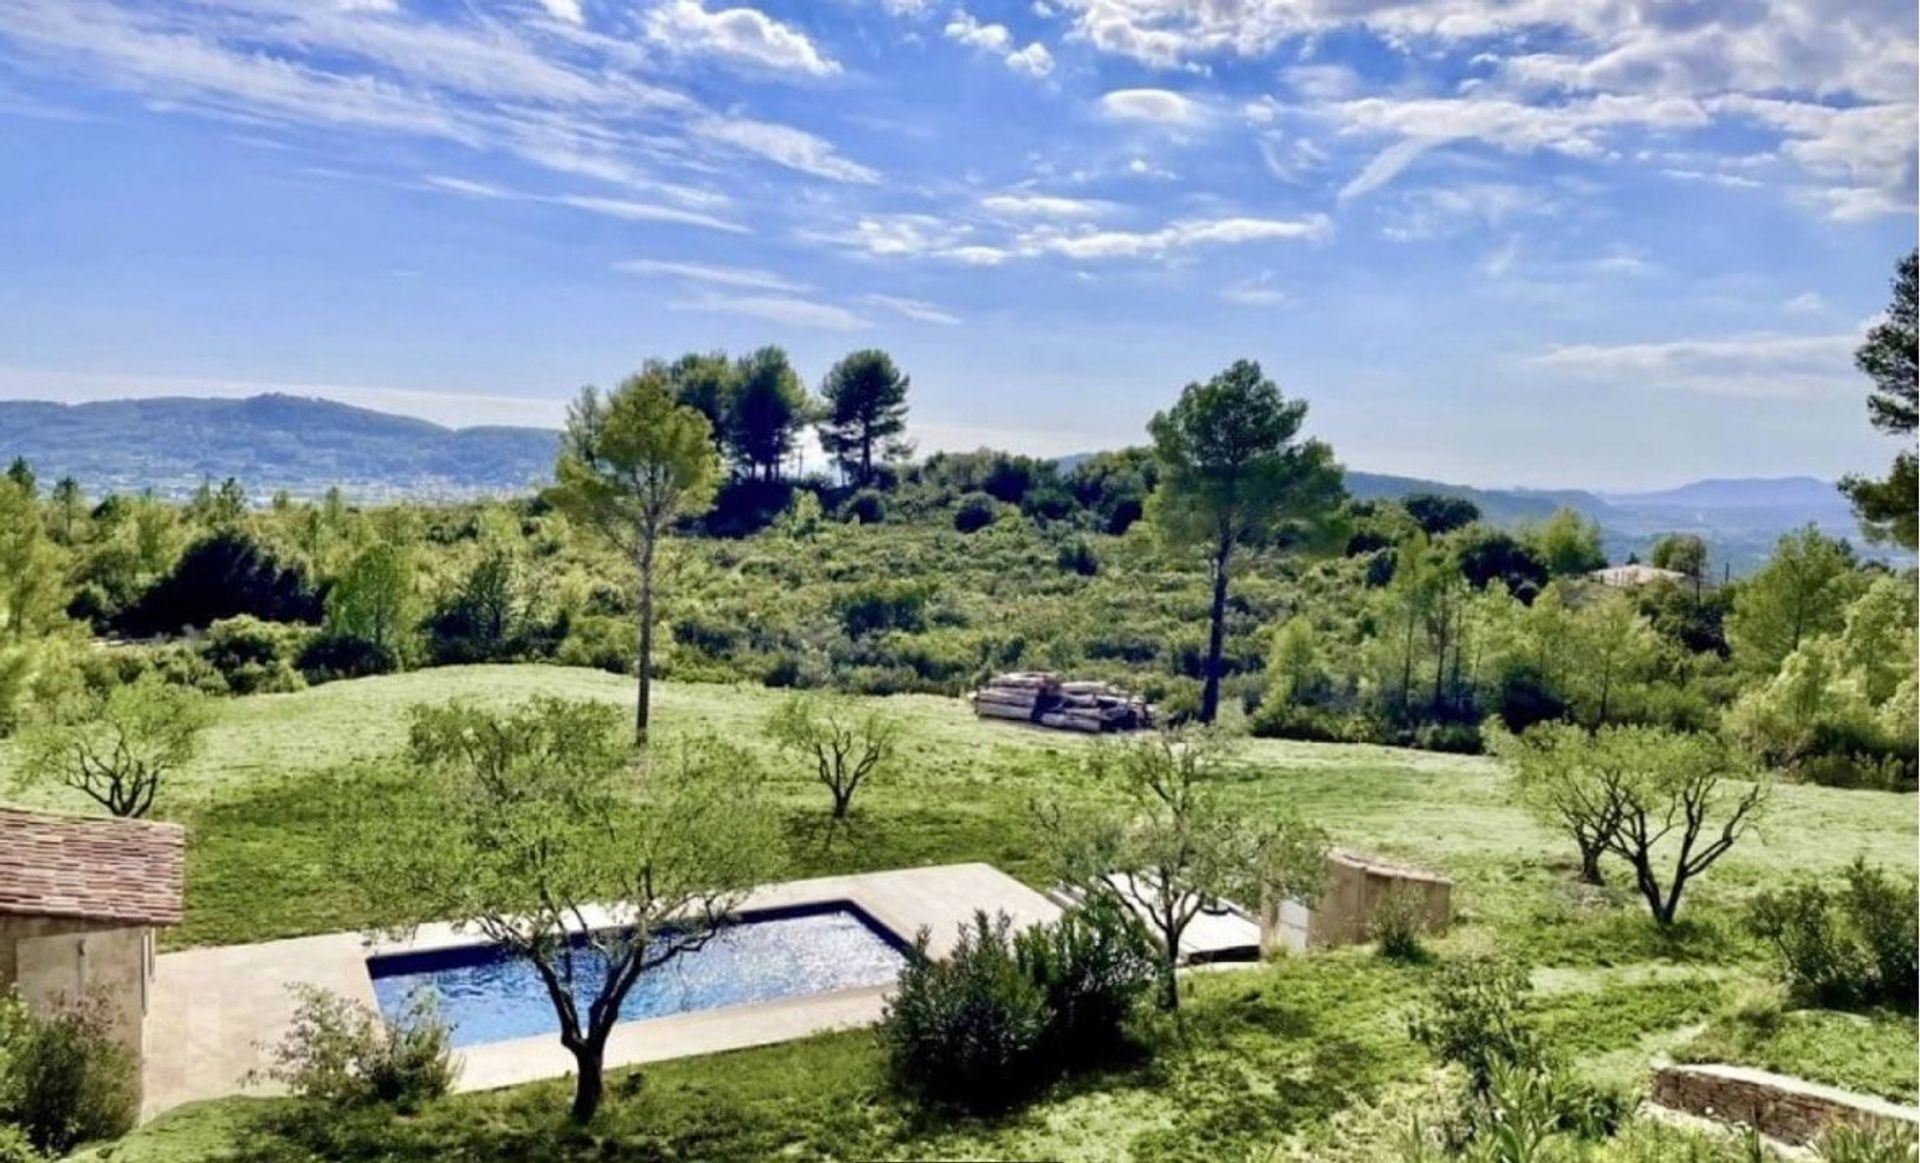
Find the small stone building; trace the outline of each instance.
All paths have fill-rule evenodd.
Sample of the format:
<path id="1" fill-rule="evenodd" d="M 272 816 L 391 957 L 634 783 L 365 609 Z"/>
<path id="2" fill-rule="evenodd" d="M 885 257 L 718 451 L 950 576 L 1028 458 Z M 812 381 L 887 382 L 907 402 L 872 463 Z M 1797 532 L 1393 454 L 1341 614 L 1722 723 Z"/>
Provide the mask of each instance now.
<path id="1" fill-rule="evenodd" d="M 1335 849 L 1327 855 L 1327 891 L 1312 908 L 1296 900 L 1267 901 L 1262 908 L 1260 922 L 1262 950 L 1271 952 L 1283 949 L 1298 953 L 1308 949 L 1360 943 L 1372 939 L 1372 925 L 1383 902 L 1393 893 L 1410 895 L 1423 932 L 1443 933 L 1451 922 L 1451 881 L 1436 873 L 1353 850 Z"/>
<path id="2" fill-rule="evenodd" d="M 154 930 L 181 920 L 185 832 L 177 825 L 141 821 L 75 817 L 0 809 L 0 989 L 16 989 L 34 1012 L 48 1012 L 73 999 L 95 995 L 107 1006 L 115 1036 L 140 1060 L 144 1060 L 144 1027 L 155 964 Z"/>

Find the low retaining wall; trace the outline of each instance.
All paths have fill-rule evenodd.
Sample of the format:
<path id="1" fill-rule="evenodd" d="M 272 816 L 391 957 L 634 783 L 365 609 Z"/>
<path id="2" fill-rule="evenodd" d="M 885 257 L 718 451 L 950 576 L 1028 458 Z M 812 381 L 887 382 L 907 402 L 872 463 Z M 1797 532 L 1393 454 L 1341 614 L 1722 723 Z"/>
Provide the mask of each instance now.
<path id="1" fill-rule="evenodd" d="M 1889 1124 L 1920 1127 L 1920 1110 L 1805 1080 L 1744 1067 L 1712 1064 L 1665 1066 L 1654 1072 L 1651 1099 L 1661 1106 L 1730 1123 L 1742 1123 L 1771 1138 L 1794 1145 L 1804 1145 L 1818 1138 L 1822 1131 L 1838 1123 L 1869 1125 Z"/>

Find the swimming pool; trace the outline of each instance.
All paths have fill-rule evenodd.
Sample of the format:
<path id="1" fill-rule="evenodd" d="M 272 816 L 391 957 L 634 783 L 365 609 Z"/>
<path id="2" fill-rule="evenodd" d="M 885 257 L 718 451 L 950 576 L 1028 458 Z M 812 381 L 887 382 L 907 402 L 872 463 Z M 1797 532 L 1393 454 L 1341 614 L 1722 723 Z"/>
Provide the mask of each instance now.
<path id="1" fill-rule="evenodd" d="M 623 1021 L 895 982 L 906 957 L 898 940 L 850 902 L 832 902 L 811 906 L 747 912 L 701 947 L 642 974 L 620 1008 Z M 413 991 L 426 988 L 438 998 L 442 1016 L 453 1026 L 453 1045 L 465 1046 L 558 1032 L 552 1004 L 534 967 L 491 944 L 369 957 L 368 968 L 381 1011 L 396 1017 Z M 582 1013 L 604 979 L 605 965 L 591 951 L 576 957 L 577 997 Z"/>

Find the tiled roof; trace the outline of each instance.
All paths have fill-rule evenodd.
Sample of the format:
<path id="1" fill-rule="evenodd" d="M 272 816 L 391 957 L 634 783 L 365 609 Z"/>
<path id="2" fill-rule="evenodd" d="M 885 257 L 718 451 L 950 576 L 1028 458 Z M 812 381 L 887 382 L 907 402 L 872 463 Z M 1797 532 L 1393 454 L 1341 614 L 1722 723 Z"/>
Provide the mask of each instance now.
<path id="1" fill-rule="evenodd" d="M 64 816 L 0 809 L 0 914 L 83 918 L 157 925 L 177 923 L 181 918 L 185 831 L 177 825 L 142 821 Z"/>

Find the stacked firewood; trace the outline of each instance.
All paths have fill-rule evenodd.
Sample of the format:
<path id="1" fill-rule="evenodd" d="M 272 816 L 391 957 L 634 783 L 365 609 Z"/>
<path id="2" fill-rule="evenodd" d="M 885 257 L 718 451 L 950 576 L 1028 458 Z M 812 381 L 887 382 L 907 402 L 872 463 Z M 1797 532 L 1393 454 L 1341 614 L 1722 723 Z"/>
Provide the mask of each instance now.
<path id="1" fill-rule="evenodd" d="M 1031 722 L 1047 727 L 1091 733 L 1134 730 L 1153 726 L 1153 708 L 1142 698 L 1112 684 L 1099 681 L 1064 681 L 1054 672 L 1014 672 L 996 675 L 971 696 L 977 716 Z"/>

